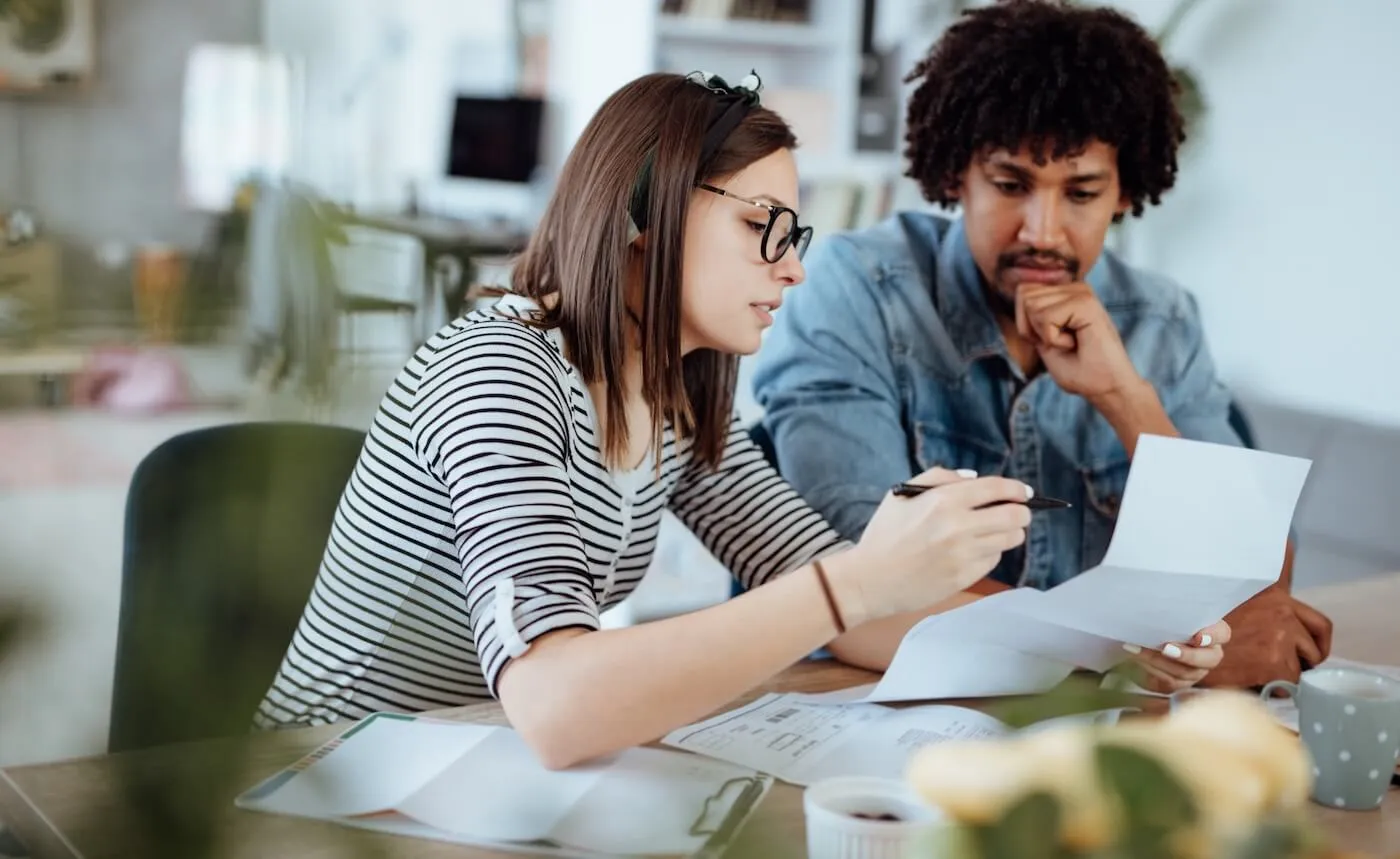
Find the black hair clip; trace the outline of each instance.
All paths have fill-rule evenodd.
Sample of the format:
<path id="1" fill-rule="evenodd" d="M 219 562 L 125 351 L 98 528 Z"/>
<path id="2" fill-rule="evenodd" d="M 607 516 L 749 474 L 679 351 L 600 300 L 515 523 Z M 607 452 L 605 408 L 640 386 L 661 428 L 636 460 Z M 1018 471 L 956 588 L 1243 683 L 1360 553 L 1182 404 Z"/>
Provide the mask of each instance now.
<path id="1" fill-rule="evenodd" d="M 732 86 L 723 78 L 718 75 L 702 71 L 693 71 L 686 76 L 688 81 L 703 86 L 718 95 L 740 98 L 748 107 L 758 106 L 760 99 L 761 79 L 754 69 L 737 84 Z"/>
<path id="2" fill-rule="evenodd" d="M 717 96 L 710 121 L 700 147 L 699 165 L 702 172 L 728 137 L 752 108 L 759 106 L 762 82 L 756 71 L 752 70 L 738 84 L 732 86 L 720 76 L 702 71 L 694 71 L 685 76 L 688 82 L 704 87 Z M 635 181 L 628 208 L 629 215 L 627 240 L 629 244 L 648 227 L 649 219 L 649 199 L 654 153 L 649 151 Z"/>

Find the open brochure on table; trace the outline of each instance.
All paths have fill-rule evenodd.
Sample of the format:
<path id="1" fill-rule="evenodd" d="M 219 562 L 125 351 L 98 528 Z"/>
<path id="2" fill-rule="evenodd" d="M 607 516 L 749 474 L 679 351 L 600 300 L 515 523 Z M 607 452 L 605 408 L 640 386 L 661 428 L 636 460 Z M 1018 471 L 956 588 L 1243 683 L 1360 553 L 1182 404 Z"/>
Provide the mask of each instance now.
<path id="1" fill-rule="evenodd" d="M 832 776 L 870 776 L 901 779 L 912 755 L 921 747 L 939 742 L 1007 736 L 1017 730 L 980 711 L 955 706 L 927 705 L 899 709 L 867 703 L 834 706 L 812 702 L 797 694 L 768 694 L 747 705 L 672 732 L 663 739 L 663 744 L 769 773 L 786 782 L 804 786 Z M 1069 721 L 1113 722 L 1122 711 L 1108 710 L 1042 721 L 1022 730 L 1036 730 Z"/>
<path id="2" fill-rule="evenodd" d="M 1127 658 L 1124 643 L 1155 649 L 1172 642 L 1185 642 L 1278 579 L 1294 510 L 1311 465 L 1308 460 L 1225 445 L 1148 435 L 1139 439 L 1109 547 L 1101 564 L 1047 591 L 1019 587 L 922 620 L 906 634 L 883 678 L 875 685 L 809 697 L 831 703 L 927 700 L 1041 693 L 1055 687 L 1077 668 L 1105 672 Z"/>
<path id="3" fill-rule="evenodd" d="M 743 766 L 664 749 L 634 748 L 597 763 L 561 771 L 546 770 L 516 732 L 508 728 L 376 713 L 309 755 L 239 796 L 235 803 L 243 809 L 327 820 L 360 828 L 515 851 L 585 857 L 608 855 L 684 856 L 711 852 L 747 816 L 771 784 L 771 779 Z"/>

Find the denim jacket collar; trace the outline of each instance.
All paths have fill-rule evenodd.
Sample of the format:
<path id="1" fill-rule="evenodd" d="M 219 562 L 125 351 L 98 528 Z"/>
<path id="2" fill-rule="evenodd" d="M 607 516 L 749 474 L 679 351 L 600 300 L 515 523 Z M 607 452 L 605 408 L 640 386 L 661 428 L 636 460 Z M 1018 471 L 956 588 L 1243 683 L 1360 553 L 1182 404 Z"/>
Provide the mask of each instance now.
<path id="1" fill-rule="evenodd" d="M 969 364 L 997 354 L 1010 360 L 1000 328 L 983 294 L 982 278 L 967 241 L 962 221 L 958 219 L 951 221 L 937 248 L 937 270 L 933 287 L 934 300 L 950 337 L 965 363 Z"/>

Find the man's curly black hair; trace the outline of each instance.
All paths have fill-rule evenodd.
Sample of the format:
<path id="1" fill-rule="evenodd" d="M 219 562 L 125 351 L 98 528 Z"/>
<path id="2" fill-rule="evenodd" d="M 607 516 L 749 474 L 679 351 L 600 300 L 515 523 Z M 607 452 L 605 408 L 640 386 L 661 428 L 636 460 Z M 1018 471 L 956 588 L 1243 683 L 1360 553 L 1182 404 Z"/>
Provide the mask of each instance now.
<path id="1" fill-rule="evenodd" d="M 907 175 L 919 182 L 927 200 L 947 206 L 953 202 L 962 176 L 974 158 L 989 150 L 1029 147 L 1039 163 L 1077 152 L 1094 139 L 1116 146 L 1121 187 L 1134 215 L 1141 215 L 1146 200 L 1155 205 L 1176 180 L 1178 147 L 1185 139 L 1183 120 L 1175 101 L 1178 86 L 1154 41 L 1138 24 L 1114 10 L 1071 5 L 1061 0 L 1004 0 L 999 4 L 966 11 L 904 80 L 921 80 L 909 103 L 905 154 L 910 164 Z"/>

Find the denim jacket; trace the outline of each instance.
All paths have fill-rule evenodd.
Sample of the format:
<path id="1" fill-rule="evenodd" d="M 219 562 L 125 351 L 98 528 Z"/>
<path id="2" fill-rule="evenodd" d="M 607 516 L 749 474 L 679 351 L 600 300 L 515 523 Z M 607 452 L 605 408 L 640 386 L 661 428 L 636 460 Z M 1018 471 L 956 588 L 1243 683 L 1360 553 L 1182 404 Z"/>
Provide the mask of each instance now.
<path id="1" fill-rule="evenodd" d="M 1048 588 L 1100 563 L 1107 549 L 1129 468 L 1128 455 L 1109 423 L 1080 396 L 1065 393 L 1045 371 L 1029 379 L 1009 356 L 997 324 L 983 297 L 980 277 L 960 223 L 925 212 L 901 213 L 865 231 L 836 234 L 814 245 L 806 261 L 807 281 L 789 292 L 754 366 L 754 387 L 785 478 L 847 539 L 857 540 L 890 486 L 935 465 L 1019 478 L 1043 494 L 1071 501 L 1073 508 L 1034 514 L 1025 546 L 1006 554 L 992 576 L 1005 584 Z M 1156 390 L 1175 427 L 1186 438 L 1240 445 L 1229 421 L 1230 395 L 1217 377 L 1193 296 L 1166 279 L 1134 269 L 1106 251 L 1086 277 L 1116 325 L 1136 369 Z"/>

